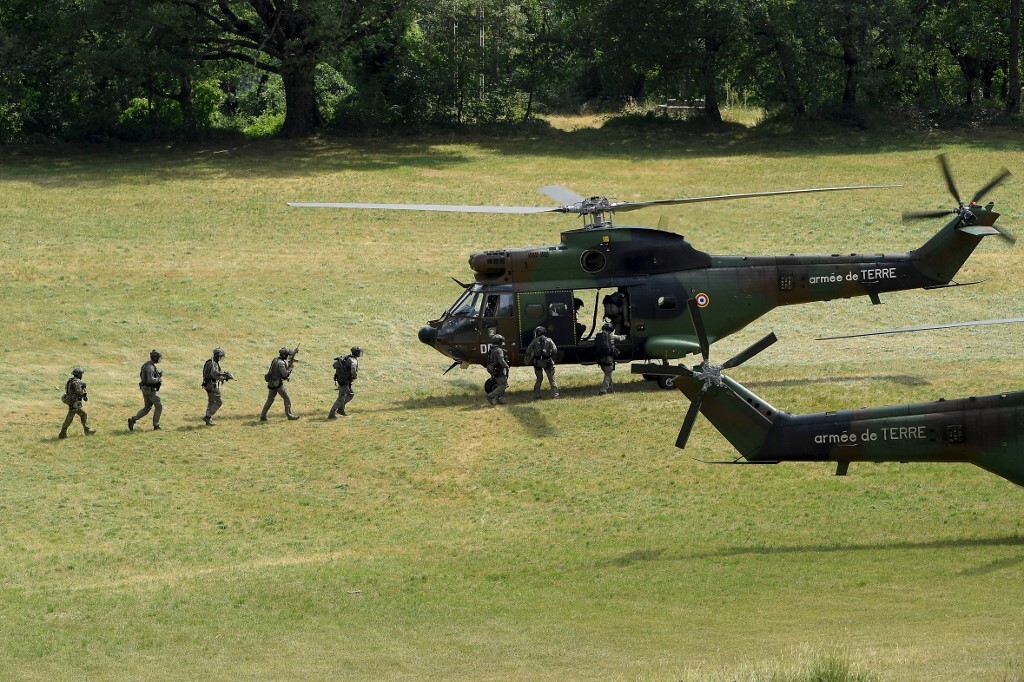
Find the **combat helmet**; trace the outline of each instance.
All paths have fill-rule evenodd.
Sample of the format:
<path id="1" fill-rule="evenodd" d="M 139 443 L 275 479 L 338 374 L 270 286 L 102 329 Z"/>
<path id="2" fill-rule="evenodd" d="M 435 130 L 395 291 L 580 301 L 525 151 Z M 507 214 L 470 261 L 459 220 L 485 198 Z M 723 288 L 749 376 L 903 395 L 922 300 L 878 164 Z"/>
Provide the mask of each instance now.
<path id="1" fill-rule="evenodd" d="M 223 349 L 218 347 L 213 350 L 213 357 L 216 359 L 220 358 L 224 358 L 226 355 Z"/>
<path id="2" fill-rule="evenodd" d="M 72 371 L 72 375 L 79 379 L 82 378 L 84 371 L 81 367 L 75 367 Z"/>
<path id="3" fill-rule="evenodd" d="M 291 354 L 291 350 L 286 347 L 283 347 L 279 349 L 279 354 L 280 358 L 285 359 Z"/>
<path id="4" fill-rule="evenodd" d="M 535 335 L 538 336 L 542 336 L 546 335 L 547 331 L 545 327 L 543 326 L 539 326 L 535 328 Z"/>
<path id="5" fill-rule="evenodd" d="M 602 327 L 602 330 L 607 332 L 611 332 L 616 327 L 610 322 L 605 322 Z"/>
<path id="6" fill-rule="evenodd" d="M 363 354 L 363 349 L 358 346 L 353 346 L 350 350 L 351 355 L 358 358 Z"/>
<path id="7" fill-rule="evenodd" d="M 150 353 L 150 360 L 154 362 L 159 362 L 162 357 L 162 353 L 154 348 Z"/>
<path id="8" fill-rule="evenodd" d="M 492 342 L 497 345 L 503 345 L 505 342 L 505 338 L 499 334 L 495 334 L 492 338 Z"/>

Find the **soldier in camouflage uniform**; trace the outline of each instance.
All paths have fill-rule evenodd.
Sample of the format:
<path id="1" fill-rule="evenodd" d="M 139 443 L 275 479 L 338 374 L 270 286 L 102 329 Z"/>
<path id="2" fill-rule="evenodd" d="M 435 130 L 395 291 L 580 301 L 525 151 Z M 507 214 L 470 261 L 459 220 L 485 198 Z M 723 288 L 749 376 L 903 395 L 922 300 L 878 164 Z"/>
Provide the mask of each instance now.
<path id="1" fill-rule="evenodd" d="M 328 419 L 336 419 L 339 413 L 343 416 L 348 416 L 345 408 L 346 404 L 351 401 L 354 396 L 352 389 L 352 384 L 358 377 L 358 359 L 363 353 L 362 347 L 351 347 L 350 354 L 343 357 L 336 357 L 333 365 L 335 372 L 334 379 L 337 385 L 338 396 L 329 413 Z"/>
<path id="2" fill-rule="evenodd" d="M 162 402 L 159 394 L 162 384 L 162 373 L 155 366 L 160 362 L 162 355 L 159 351 L 154 349 L 150 354 L 150 360 L 143 364 L 140 369 L 140 381 L 139 385 L 144 399 L 144 405 L 135 416 L 128 418 L 128 427 L 130 431 L 134 430 L 136 422 L 153 410 L 153 430 L 161 430 L 159 423 L 162 412 Z"/>
<path id="3" fill-rule="evenodd" d="M 267 422 L 267 414 L 277 395 L 282 397 L 287 418 L 291 420 L 296 420 L 300 417 L 292 413 L 290 397 L 286 389 L 284 382 L 288 381 L 294 366 L 294 357 L 290 349 L 283 347 L 279 351 L 279 357 L 272 360 L 269 370 L 265 377 L 268 388 L 268 397 L 261 414 L 260 421 Z"/>
<path id="4" fill-rule="evenodd" d="M 599 392 L 600 396 L 613 392 L 613 373 L 616 367 L 616 359 L 620 352 L 616 347 L 616 342 L 623 341 L 627 337 L 614 334 L 615 325 L 607 321 L 595 338 L 595 355 L 604 375 Z"/>
<path id="5" fill-rule="evenodd" d="M 206 390 L 208 397 L 208 406 L 203 420 L 207 425 L 214 426 L 213 416 L 222 405 L 221 384 L 234 378 L 230 372 L 223 371 L 219 362 L 226 356 L 224 351 L 219 347 L 213 350 L 213 357 L 204 363 L 202 387 Z"/>
<path id="6" fill-rule="evenodd" d="M 68 412 L 58 437 L 64 440 L 67 436 L 67 430 L 73 421 L 76 415 L 80 417 L 85 435 L 93 435 L 96 431 L 88 427 L 87 414 L 82 407 L 82 402 L 88 400 L 86 385 L 82 380 L 84 370 L 76 367 L 72 372 L 72 376 L 67 380 L 62 400 L 68 407 Z"/>
<path id="7" fill-rule="evenodd" d="M 487 395 L 488 404 L 506 404 L 503 396 L 507 389 L 508 383 L 509 366 L 507 353 L 503 347 L 505 340 L 502 335 L 494 335 L 488 355 L 487 369 L 494 382 L 494 388 Z"/>
<path id="8" fill-rule="evenodd" d="M 553 340 L 548 337 L 546 327 L 538 326 L 535 330 L 535 337 L 525 350 L 527 362 L 531 363 L 535 370 L 536 379 L 534 389 L 534 397 L 539 398 L 544 373 L 547 374 L 553 397 L 558 398 L 559 394 L 555 376 L 554 356 L 557 351 L 557 347 Z"/>

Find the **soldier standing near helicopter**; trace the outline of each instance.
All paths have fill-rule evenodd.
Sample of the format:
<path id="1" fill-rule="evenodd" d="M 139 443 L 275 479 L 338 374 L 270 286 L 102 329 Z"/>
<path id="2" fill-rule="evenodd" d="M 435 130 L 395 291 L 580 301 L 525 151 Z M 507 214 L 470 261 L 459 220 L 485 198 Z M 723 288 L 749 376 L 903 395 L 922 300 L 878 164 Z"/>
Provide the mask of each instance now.
<path id="1" fill-rule="evenodd" d="M 600 396 L 613 392 L 613 381 L 612 376 L 616 366 L 615 361 L 619 354 L 616 342 L 623 341 L 627 337 L 614 334 L 615 325 L 607 321 L 595 338 L 595 355 L 604 375 L 599 392 Z"/>
<path id="2" fill-rule="evenodd" d="M 58 437 L 64 440 L 67 436 L 67 430 L 73 421 L 76 415 L 80 417 L 85 435 L 93 435 L 96 431 L 88 427 L 88 417 L 82 406 L 83 401 L 87 401 L 86 383 L 82 381 L 84 370 L 77 367 L 72 372 L 72 376 L 67 380 L 62 400 L 68 407 L 68 412 Z"/>
<path id="3" fill-rule="evenodd" d="M 555 374 L 554 356 L 557 351 L 557 347 L 553 340 L 548 337 L 546 327 L 538 326 L 535 330 L 535 336 L 525 350 L 526 358 L 534 367 L 536 379 L 534 389 L 534 397 L 539 398 L 544 373 L 547 374 L 553 397 L 558 399 L 559 395 Z"/>
<path id="4" fill-rule="evenodd" d="M 284 384 L 289 379 L 294 366 L 295 356 L 299 349 L 293 351 L 283 346 L 279 351 L 279 357 L 272 360 L 269 370 L 265 376 L 268 389 L 268 397 L 260 417 L 261 422 L 267 421 L 267 414 L 278 394 L 282 397 L 287 418 L 291 420 L 296 420 L 300 417 L 292 413 L 290 397 Z"/>
<path id="5" fill-rule="evenodd" d="M 507 353 L 503 347 L 505 340 L 503 336 L 495 334 L 492 338 L 491 347 L 488 354 L 487 369 L 494 383 L 494 387 L 487 395 L 488 404 L 506 404 L 503 396 L 507 389 L 508 383 L 509 366 Z"/>

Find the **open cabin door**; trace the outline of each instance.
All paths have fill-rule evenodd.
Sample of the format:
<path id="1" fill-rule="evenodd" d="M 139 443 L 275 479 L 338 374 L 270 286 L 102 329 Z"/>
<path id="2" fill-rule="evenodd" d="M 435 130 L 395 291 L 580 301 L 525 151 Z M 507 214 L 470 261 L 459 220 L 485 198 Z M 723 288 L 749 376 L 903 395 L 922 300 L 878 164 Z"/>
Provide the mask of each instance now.
<path id="1" fill-rule="evenodd" d="M 575 313 L 573 305 L 573 293 L 569 291 L 549 291 L 547 292 L 526 292 L 518 294 L 519 325 L 521 348 L 527 345 L 534 339 L 534 331 L 537 326 L 544 326 L 549 336 L 559 348 L 575 346 Z"/>

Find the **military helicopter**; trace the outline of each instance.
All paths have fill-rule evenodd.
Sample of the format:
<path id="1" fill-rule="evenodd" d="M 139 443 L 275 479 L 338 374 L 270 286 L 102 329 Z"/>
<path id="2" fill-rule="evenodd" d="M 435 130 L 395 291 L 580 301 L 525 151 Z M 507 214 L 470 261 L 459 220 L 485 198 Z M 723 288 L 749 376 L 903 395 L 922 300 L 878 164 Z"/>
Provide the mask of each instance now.
<path id="1" fill-rule="evenodd" d="M 511 366 L 526 364 L 524 351 L 541 325 L 560 348 L 555 362 L 587 364 L 597 362 L 594 337 L 599 328 L 598 309 L 625 339 L 619 346 L 621 362 L 652 359 L 665 363 L 698 352 L 701 348 L 684 303 L 693 298 L 702 310 L 710 343 L 739 330 L 777 306 L 867 295 L 875 305 L 883 292 L 962 286 L 952 279 L 985 235 L 1000 235 L 1012 242 L 1013 237 L 993 226 L 1000 213 L 978 202 L 1010 174 L 1005 169 L 977 192 L 966 205 L 961 199 L 944 156 L 938 157 L 949 188 L 958 205 L 949 211 L 906 214 L 907 219 L 951 216 L 951 220 L 921 247 L 904 254 L 749 256 L 711 255 L 696 249 L 681 235 L 660 229 L 612 225 L 614 213 L 659 206 L 819 192 L 878 189 L 895 185 L 815 188 L 634 202 L 584 197 L 562 186 L 548 186 L 539 190 L 562 205 L 554 207 L 341 203 L 289 203 L 293 206 L 310 207 L 523 214 L 570 213 L 583 217 L 583 228 L 562 232 L 559 245 L 483 251 L 468 258 L 476 282 L 467 284 L 454 280 L 465 290 L 444 313 L 419 330 L 419 339 L 454 360 L 447 372 L 458 365 L 485 364 L 493 335 L 503 335 Z M 674 377 L 650 374 L 646 377 L 670 389 Z M 579 319 L 586 300 L 593 300 L 591 320 Z"/>
<path id="2" fill-rule="evenodd" d="M 632 371 L 670 373 L 676 377 L 676 385 L 691 401 L 675 444 L 684 449 L 698 413 L 703 413 L 741 455 L 735 460 L 717 463 L 738 464 L 773 464 L 785 461 L 837 463 L 836 475 L 846 475 L 851 462 L 964 462 L 973 464 L 1024 487 L 1024 391 L 976 397 L 811 414 L 795 415 L 780 411 L 721 371 L 741 364 L 777 341 L 773 332 L 718 367 L 709 363 L 707 337 L 702 328 L 700 307 L 691 299 L 687 304 L 702 347 L 703 363 L 690 369 L 684 366 L 634 365 Z M 835 338 L 916 331 L 979 324 L 998 324 L 1024 321 L 1021 317 L 848 335 Z"/>

